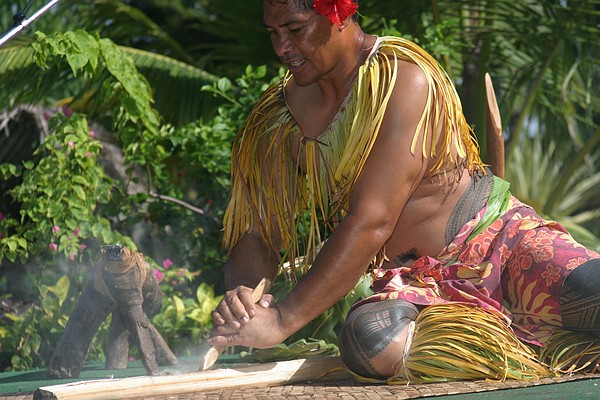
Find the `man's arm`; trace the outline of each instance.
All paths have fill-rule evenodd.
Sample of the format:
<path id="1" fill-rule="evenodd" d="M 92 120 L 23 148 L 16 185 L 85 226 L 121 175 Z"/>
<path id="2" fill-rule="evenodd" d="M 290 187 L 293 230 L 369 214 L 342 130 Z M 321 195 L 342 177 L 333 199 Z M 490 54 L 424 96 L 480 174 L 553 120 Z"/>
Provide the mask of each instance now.
<path id="1" fill-rule="evenodd" d="M 394 91 L 389 103 L 378 138 L 351 195 L 349 213 L 336 228 L 319 253 L 310 269 L 289 295 L 269 309 L 257 307 L 255 316 L 241 330 L 233 332 L 224 327 L 216 330 L 217 335 L 212 340 L 213 344 L 236 344 L 257 347 L 268 347 L 279 343 L 329 308 L 352 289 L 369 264 L 390 237 L 405 206 L 426 173 L 427 161 L 419 151 L 415 156 L 410 151 L 411 142 L 426 103 L 428 89 L 426 79 L 420 68 L 412 64 L 402 63 Z"/>
<path id="2" fill-rule="evenodd" d="M 232 250 L 224 267 L 224 277 L 226 290 L 231 290 L 241 285 L 250 287 L 254 287 L 263 277 L 273 280 L 276 274 L 279 260 L 279 256 L 263 242 L 258 233 L 251 232 L 243 236 L 236 244 Z"/>

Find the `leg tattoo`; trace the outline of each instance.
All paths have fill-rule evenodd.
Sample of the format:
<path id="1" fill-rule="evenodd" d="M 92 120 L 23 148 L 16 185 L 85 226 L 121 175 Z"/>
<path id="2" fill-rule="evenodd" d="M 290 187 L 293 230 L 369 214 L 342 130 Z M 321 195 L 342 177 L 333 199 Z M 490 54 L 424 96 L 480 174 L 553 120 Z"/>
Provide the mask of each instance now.
<path id="1" fill-rule="evenodd" d="M 418 309 L 412 304 L 403 300 L 387 300 L 383 301 L 365 304 L 354 310 L 347 318 L 338 338 L 341 356 L 347 366 L 361 376 L 381 378 L 381 374 L 374 368 L 370 360 L 386 348 L 402 330 L 418 317 Z M 403 356 L 399 353 L 398 358 Z"/>
<path id="2" fill-rule="evenodd" d="M 563 327 L 568 330 L 574 331 L 591 335 L 596 337 L 600 337 L 600 259 L 594 259 L 586 262 L 573 270 L 567 277 L 561 291 L 561 314 L 563 322 Z"/>

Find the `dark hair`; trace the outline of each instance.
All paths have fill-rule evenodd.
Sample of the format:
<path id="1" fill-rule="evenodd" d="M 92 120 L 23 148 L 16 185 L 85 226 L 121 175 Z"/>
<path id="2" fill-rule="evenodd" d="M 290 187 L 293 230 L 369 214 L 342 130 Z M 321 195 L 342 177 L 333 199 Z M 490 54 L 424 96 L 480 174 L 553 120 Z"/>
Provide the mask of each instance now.
<path id="1" fill-rule="evenodd" d="M 272 4 L 291 4 L 295 9 L 295 11 L 303 13 L 303 12 L 307 12 L 313 9 L 314 0 L 268 0 Z M 352 15 L 353 20 L 357 21 L 357 14 Z M 358 3 L 358 0 L 352 0 L 353 2 Z"/>

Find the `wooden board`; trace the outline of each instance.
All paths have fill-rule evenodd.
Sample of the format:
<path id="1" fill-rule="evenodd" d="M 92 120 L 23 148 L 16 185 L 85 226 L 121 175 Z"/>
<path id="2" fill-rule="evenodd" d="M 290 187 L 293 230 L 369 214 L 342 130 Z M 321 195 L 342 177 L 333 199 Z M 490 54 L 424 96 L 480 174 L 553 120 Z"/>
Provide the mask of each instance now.
<path id="1" fill-rule="evenodd" d="M 124 399 L 149 397 L 232 389 L 238 389 L 244 387 L 263 387 L 312 381 L 319 379 L 326 380 L 351 378 L 350 374 L 345 371 L 331 372 L 345 367 L 340 357 L 321 357 L 323 358 L 305 359 L 259 364 L 250 364 L 234 368 L 228 368 L 174 375 L 147 376 L 117 379 L 109 379 L 84 381 L 65 384 L 41 387 L 34 392 L 34 400 L 77 400 Z"/>

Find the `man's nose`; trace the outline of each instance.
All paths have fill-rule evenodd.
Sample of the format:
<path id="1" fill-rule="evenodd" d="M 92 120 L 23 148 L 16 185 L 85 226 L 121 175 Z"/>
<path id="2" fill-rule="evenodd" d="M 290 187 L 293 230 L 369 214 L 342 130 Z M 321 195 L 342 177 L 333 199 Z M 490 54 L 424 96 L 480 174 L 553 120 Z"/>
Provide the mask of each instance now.
<path id="1" fill-rule="evenodd" d="M 277 37 L 273 38 L 272 42 L 273 48 L 275 52 L 279 57 L 283 57 L 286 53 L 290 52 L 293 46 L 292 45 L 287 35 L 279 34 L 281 35 L 277 35 Z"/>

